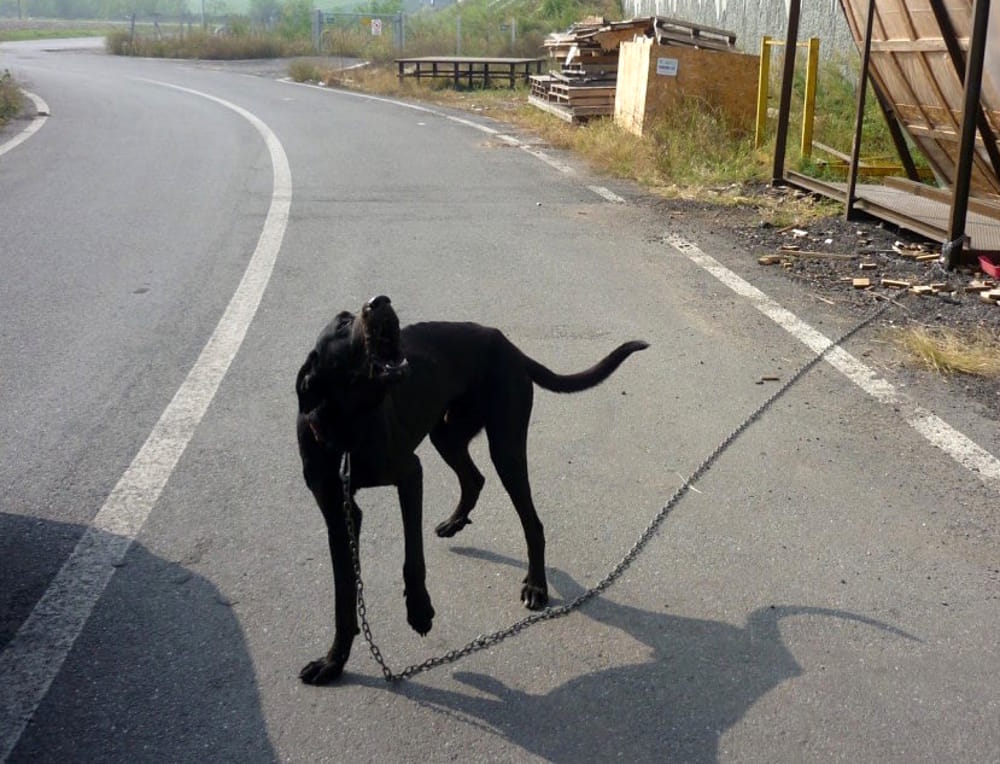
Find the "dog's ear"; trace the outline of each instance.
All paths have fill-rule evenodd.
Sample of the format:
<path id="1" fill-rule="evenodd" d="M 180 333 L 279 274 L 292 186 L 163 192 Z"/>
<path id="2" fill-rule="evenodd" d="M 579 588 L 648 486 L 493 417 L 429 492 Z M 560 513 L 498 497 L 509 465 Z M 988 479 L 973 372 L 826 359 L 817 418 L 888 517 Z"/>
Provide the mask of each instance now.
<path id="1" fill-rule="evenodd" d="M 296 380 L 296 392 L 298 397 L 300 414 L 313 410 L 318 404 L 317 393 L 313 389 L 316 376 L 316 364 L 318 357 L 316 350 L 312 350 L 298 372 Z"/>

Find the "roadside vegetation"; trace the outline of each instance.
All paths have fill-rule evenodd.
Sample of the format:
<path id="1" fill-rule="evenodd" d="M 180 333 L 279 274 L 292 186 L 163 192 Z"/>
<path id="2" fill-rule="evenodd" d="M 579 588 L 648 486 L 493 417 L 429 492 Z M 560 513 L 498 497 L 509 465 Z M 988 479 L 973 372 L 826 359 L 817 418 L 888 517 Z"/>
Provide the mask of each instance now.
<path id="1" fill-rule="evenodd" d="M 4 70 L 0 75 L 0 128 L 18 114 L 22 106 L 22 96 L 20 91 L 8 70 Z"/>
<path id="2" fill-rule="evenodd" d="M 991 378 L 1000 378 L 1000 335 L 997 330 L 981 327 L 971 332 L 961 332 L 946 328 L 931 328 L 919 326 L 899 330 L 896 340 L 909 356 L 915 358 L 929 369 L 944 374 L 959 374 Z"/>

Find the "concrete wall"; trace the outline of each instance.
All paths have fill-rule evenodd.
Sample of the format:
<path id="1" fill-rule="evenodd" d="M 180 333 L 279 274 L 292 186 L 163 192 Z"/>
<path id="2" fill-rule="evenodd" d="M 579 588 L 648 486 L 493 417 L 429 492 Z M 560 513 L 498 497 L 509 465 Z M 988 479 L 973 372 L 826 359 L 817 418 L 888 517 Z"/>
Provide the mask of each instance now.
<path id="1" fill-rule="evenodd" d="M 784 41 L 787 28 L 787 0 L 622 0 L 624 17 L 664 16 L 732 31 L 737 34 L 737 45 L 746 52 L 758 52 L 761 38 L 764 34 Z M 820 54 L 824 57 L 834 50 L 856 54 L 856 49 L 838 0 L 801 0 L 801 6 L 798 38 L 801 41 L 813 36 L 820 37 Z"/>

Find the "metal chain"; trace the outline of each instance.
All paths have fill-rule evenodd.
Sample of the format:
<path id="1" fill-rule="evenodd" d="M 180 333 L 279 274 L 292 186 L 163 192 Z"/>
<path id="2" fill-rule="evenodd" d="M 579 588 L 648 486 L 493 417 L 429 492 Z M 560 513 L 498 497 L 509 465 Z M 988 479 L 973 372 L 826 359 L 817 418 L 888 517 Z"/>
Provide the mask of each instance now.
<path id="1" fill-rule="evenodd" d="M 632 564 L 669 514 L 693 485 L 708 471 L 727 448 L 780 397 L 830 352 L 883 314 L 891 306 L 887 303 L 818 352 L 762 403 L 714 449 L 676 490 L 650 522 L 634 544 L 608 574 L 596 584 L 568 602 L 532 613 L 504 629 L 487 634 L 481 634 L 464 646 L 407 667 L 397 673 L 390 669 L 373 639 L 364 599 L 357 540 L 353 521 L 350 488 L 350 457 L 346 452 L 342 460 L 340 472 L 344 495 L 344 509 L 356 581 L 357 597 L 357 611 L 363 635 L 372 657 L 380 667 L 385 680 L 391 682 L 404 680 L 439 666 L 455 662 L 471 654 L 491 647 L 539 622 L 551 620 L 567 615 L 610 587 Z"/>

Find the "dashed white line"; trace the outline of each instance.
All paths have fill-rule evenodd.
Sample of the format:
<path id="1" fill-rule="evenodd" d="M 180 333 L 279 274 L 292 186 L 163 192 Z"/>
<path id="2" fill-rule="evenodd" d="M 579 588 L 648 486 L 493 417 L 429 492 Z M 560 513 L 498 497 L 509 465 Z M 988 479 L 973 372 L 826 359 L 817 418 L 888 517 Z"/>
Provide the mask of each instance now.
<path id="1" fill-rule="evenodd" d="M 0 762 L 7 759 L 48 690 L 118 565 L 141 529 L 188 444 L 241 345 L 270 278 L 286 228 L 292 194 L 291 173 L 287 157 L 275 133 L 255 115 L 230 102 L 205 93 L 164 83 L 148 81 L 215 101 L 249 121 L 265 141 L 274 171 L 270 206 L 258 242 L 242 278 L 223 315 L 202 352 L 147 439 L 40 600 L 0 656 Z"/>

